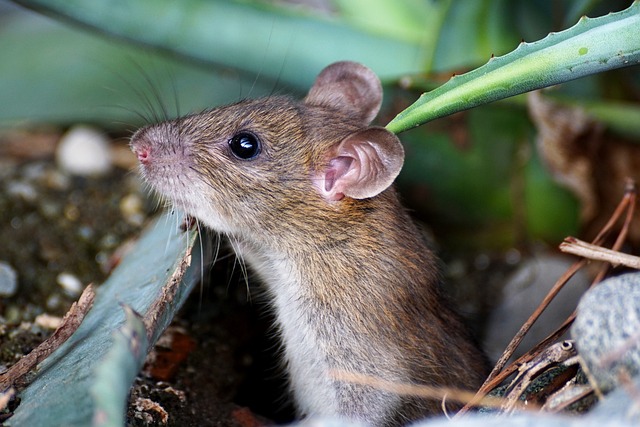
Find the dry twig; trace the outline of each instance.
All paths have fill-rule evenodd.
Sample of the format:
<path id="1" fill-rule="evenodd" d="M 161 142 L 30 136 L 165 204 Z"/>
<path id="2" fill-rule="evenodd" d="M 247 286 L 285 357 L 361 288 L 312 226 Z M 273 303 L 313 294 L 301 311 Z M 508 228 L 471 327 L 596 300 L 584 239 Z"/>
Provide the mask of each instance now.
<path id="1" fill-rule="evenodd" d="M 85 316 L 92 306 L 95 296 L 93 285 L 88 285 L 85 289 L 77 302 L 73 303 L 71 307 L 64 317 L 61 324 L 53 334 L 28 354 L 24 356 L 16 363 L 4 373 L 0 374 L 0 391 L 4 391 L 12 387 L 18 388 L 24 385 L 24 377 L 39 363 L 46 358 L 66 341 L 78 328 L 82 322 Z"/>
<path id="2" fill-rule="evenodd" d="M 381 390 L 400 395 L 417 397 L 442 401 L 446 400 L 464 404 L 472 401 L 476 397 L 475 393 L 469 391 L 444 387 L 435 387 L 423 385 L 395 383 L 367 375 L 340 370 L 333 370 L 331 373 L 332 378 L 349 383 L 368 386 Z M 479 404 L 487 407 L 499 409 L 505 404 L 505 398 L 484 396 Z M 521 403 L 515 403 L 515 407 L 520 410 L 535 410 L 540 408 L 534 405 L 525 405 Z"/>
<path id="3" fill-rule="evenodd" d="M 635 256 L 588 243 L 572 237 L 567 237 L 559 247 L 562 252 L 579 256 L 588 259 L 607 262 L 615 267 L 621 265 L 632 268 L 640 269 L 640 257 Z"/>

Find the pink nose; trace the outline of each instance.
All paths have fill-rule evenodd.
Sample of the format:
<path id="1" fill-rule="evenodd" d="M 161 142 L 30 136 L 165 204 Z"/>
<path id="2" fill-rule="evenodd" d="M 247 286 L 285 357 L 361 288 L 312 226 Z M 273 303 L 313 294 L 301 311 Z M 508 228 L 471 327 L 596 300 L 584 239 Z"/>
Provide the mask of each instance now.
<path id="1" fill-rule="evenodd" d="M 143 145 L 139 145 L 139 146 L 134 147 L 133 151 L 135 152 L 140 163 L 145 164 L 147 164 L 150 160 L 150 151 L 149 147 Z"/>

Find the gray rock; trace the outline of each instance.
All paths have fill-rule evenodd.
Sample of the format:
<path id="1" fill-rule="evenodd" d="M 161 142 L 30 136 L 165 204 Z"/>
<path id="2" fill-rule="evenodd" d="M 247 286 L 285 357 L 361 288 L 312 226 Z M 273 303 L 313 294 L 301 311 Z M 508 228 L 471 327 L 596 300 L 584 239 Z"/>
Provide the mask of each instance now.
<path id="1" fill-rule="evenodd" d="M 614 418 L 629 424 L 640 425 L 640 402 L 637 396 L 632 395 L 629 389 L 623 387 L 619 387 L 606 395 L 604 399 L 596 405 L 594 409 L 587 415 L 594 419 Z M 640 376 L 636 376 L 633 380 L 633 384 L 631 385 L 631 389 L 640 390 Z"/>
<path id="2" fill-rule="evenodd" d="M 498 306 L 493 310 L 487 327 L 484 345 L 485 350 L 492 360 L 496 361 L 519 329 L 538 306 L 558 279 L 574 261 L 564 256 L 539 254 L 523 263 L 514 274 L 510 276 L 502 290 L 502 297 Z M 588 285 L 589 281 L 584 272 L 579 271 L 560 292 L 533 326 L 518 348 L 514 356 L 517 357 L 530 349 L 556 329 L 573 311 Z"/>
<path id="3" fill-rule="evenodd" d="M 9 297 L 14 295 L 17 290 L 18 284 L 16 271 L 8 264 L 6 262 L 0 261 L 0 297 Z"/>
<path id="4" fill-rule="evenodd" d="M 553 414 L 539 413 L 521 413 L 510 416 L 500 415 L 496 416 L 472 414 L 460 419 L 450 420 L 441 418 L 433 420 L 428 420 L 412 425 L 416 427 L 493 427 L 499 426 L 502 427 L 631 427 L 637 425 L 637 419 L 635 421 L 609 415 L 605 417 L 601 416 L 591 416 L 587 415 L 579 417 Z"/>
<path id="5" fill-rule="evenodd" d="M 608 279 L 586 293 L 579 303 L 577 317 L 571 331 L 578 352 L 587 369 L 602 391 L 610 390 L 620 382 L 620 375 L 627 374 L 630 378 L 640 373 L 640 273 L 631 273 Z"/>

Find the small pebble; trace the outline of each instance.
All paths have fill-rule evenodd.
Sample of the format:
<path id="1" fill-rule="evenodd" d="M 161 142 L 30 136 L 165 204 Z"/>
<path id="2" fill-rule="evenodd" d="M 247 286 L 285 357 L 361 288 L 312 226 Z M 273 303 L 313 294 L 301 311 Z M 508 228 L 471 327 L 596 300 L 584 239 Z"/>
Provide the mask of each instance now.
<path id="1" fill-rule="evenodd" d="M 7 184 L 6 189 L 7 194 L 13 197 L 19 198 L 25 201 L 30 202 L 34 202 L 38 198 L 38 194 L 36 190 L 32 184 L 26 182 L 18 181 L 13 181 Z"/>
<path id="2" fill-rule="evenodd" d="M 43 179 L 47 172 L 47 164 L 40 162 L 26 164 L 22 170 L 22 174 L 26 180 L 31 182 L 38 181 Z"/>
<path id="3" fill-rule="evenodd" d="M 78 227 L 77 232 L 78 236 L 83 240 L 87 241 L 91 241 L 93 238 L 95 234 L 95 230 L 91 227 L 86 225 L 83 225 Z"/>
<path id="4" fill-rule="evenodd" d="M 8 324 L 14 324 L 18 322 L 21 318 L 22 314 L 22 308 L 18 306 L 14 305 L 9 305 L 9 306 L 5 308 L 4 313 L 5 322 Z"/>
<path id="5" fill-rule="evenodd" d="M 67 220 L 72 221 L 77 221 L 80 216 L 80 211 L 76 205 L 72 204 L 67 204 L 64 209 L 64 216 Z"/>
<path id="6" fill-rule="evenodd" d="M 17 278 L 17 274 L 15 270 L 6 262 L 0 261 L 0 297 L 8 297 L 12 296 L 16 293 L 18 285 Z"/>
<path id="7" fill-rule="evenodd" d="M 39 204 L 39 209 L 41 213 L 44 217 L 48 219 L 57 220 L 61 214 L 62 208 L 58 200 L 49 200 L 43 199 Z"/>
<path id="8" fill-rule="evenodd" d="M 23 223 L 22 218 L 18 217 L 12 217 L 10 221 L 10 226 L 15 230 L 19 230 L 22 226 Z"/>
<path id="9" fill-rule="evenodd" d="M 145 217 L 143 209 L 144 205 L 143 201 L 139 195 L 131 193 L 127 195 L 122 198 L 119 205 L 121 213 L 126 221 L 130 224 L 135 226 L 139 226 L 143 224 Z"/>
<path id="10" fill-rule="evenodd" d="M 105 249 L 110 249 L 115 248 L 118 243 L 118 239 L 115 235 L 111 233 L 107 233 L 100 239 L 99 243 L 99 247 Z"/>
<path id="11" fill-rule="evenodd" d="M 582 361 L 600 389 L 607 392 L 621 382 L 621 376 L 632 377 L 640 373 L 640 273 L 630 273 L 608 279 L 587 292 L 581 300 L 578 306 L 576 319 L 571 329 L 571 333 Z"/>
<path id="12" fill-rule="evenodd" d="M 69 176 L 56 169 L 51 169 L 53 170 L 48 170 L 43 178 L 46 186 L 48 188 L 59 191 L 67 191 L 71 186 L 71 180 Z"/>
<path id="13" fill-rule="evenodd" d="M 37 316 L 36 317 L 34 322 L 36 325 L 45 329 L 56 330 L 62 323 L 62 318 L 44 313 Z"/>
<path id="14" fill-rule="evenodd" d="M 81 125 L 72 128 L 62 137 L 56 151 L 56 160 L 60 169 L 73 175 L 90 176 L 97 176 L 106 174 L 111 170 L 112 164 L 110 146 L 110 141 L 105 137 L 103 133 L 93 128 Z"/>
<path id="15" fill-rule="evenodd" d="M 82 291 L 84 287 L 81 281 L 75 276 L 69 273 L 60 273 L 57 277 L 57 282 L 64 290 L 68 295 L 73 296 L 78 296 Z"/>
<path id="16" fill-rule="evenodd" d="M 133 403 L 136 411 L 149 414 L 154 413 L 160 418 L 160 423 L 163 425 L 167 424 L 169 417 L 169 415 L 165 409 L 159 404 L 148 398 L 137 397 Z M 153 418 L 150 419 L 153 421 Z M 146 417 L 143 419 L 147 419 Z"/>
<path id="17" fill-rule="evenodd" d="M 54 293 L 48 297 L 46 303 L 46 307 L 51 310 L 54 310 L 61 307 L 62 305 L 62 300 L 61 296 L 57 293 Z"/>

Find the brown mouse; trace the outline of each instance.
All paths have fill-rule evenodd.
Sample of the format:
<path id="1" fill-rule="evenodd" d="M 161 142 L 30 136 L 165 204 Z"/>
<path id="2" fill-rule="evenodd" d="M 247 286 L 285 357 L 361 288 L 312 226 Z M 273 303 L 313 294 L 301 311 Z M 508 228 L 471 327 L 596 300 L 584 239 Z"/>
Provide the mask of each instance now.
<path id="1" fill-rule="evenodd" d="M 381 106 L 382 88 L 378 77 L 363 65 L 341 61 L 324 68 L 303 101 L 278 96 L 246 101 L 142 128 L 132 138 L 131 145 L 141 164 L 142 175 L 155 191 L 210 228 L 228 236 L 235 251 L 263 281 L 276 314 L 290 385 L 300 416 L 338 416 L 375 425 L 397 425 L 442 411 L 440 401 L 407 397 L 335 379 L 335 370 L 363 374 L 393 383 L 476 389 L 482 382 L 486 369 L 484 357 L 441 291 L 438 261 L 401 205 L 392 184 L 402 167 L 405 152 L 398 138 L 384 128 L 368 126 Z"/>

